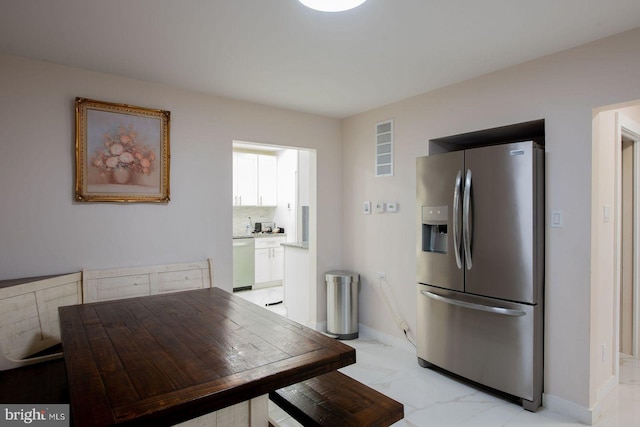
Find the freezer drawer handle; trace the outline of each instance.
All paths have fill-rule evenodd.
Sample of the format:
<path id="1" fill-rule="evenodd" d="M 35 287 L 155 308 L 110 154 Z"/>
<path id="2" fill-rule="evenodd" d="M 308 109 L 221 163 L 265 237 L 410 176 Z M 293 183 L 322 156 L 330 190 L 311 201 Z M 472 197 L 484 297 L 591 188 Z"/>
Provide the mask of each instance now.
<path id="1" fill-rule="evenodd" d="M 469 309 L 478 310 L 498 314 L 516 317 L 524 316 L 526 314 L 524 311 L 500 307 L 490 306 L 468 302 L 462 301 L 455 299 L 441 296 L 428 291 L 422 290 L 420 293 L 435 300 Z"/>

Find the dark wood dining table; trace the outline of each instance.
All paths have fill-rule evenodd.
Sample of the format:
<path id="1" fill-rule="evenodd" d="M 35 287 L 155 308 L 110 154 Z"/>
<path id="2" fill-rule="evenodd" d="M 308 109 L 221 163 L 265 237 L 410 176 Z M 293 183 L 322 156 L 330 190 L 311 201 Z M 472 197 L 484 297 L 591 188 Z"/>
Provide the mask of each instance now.
<path id="1" fill-rule="evenodd" d="M 218 288 L 209 288 L 167 294 L 61 307 L 59 311 L 62 344 L 69 386 L 72 418 L 75 426 L 132 425 L 173 425 L 263 395 L 275 390 L 355 363 L 355 350 L 349 346 Z"/>

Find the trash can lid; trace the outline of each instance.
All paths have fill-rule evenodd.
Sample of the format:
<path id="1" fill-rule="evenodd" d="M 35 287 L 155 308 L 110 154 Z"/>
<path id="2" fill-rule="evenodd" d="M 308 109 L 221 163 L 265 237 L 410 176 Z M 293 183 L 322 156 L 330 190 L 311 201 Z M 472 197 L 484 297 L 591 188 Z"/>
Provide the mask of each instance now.
<path id="1" fill-rule="evenodd" d="M 330 271 L 326 273 L 325 277 L 327 281 L 359 281 L 359 274 L 350 271 L 342 270 L 333 270 L 335 271 Z"/>

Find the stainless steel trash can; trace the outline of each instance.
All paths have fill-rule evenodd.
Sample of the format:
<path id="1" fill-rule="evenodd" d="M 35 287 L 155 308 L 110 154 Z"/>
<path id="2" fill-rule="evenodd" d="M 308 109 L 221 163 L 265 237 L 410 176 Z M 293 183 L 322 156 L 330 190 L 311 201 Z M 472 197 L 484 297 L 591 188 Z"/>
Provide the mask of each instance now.
<path id="1" fill-rule="evenodd" d="M 327 289 L 327 334 L 334 335 L 339 339 L 354 339 L 358 337 L 358 298 L 359 276 L 356 272 L 340 271 L 331 271 L 325 274 Z"/>

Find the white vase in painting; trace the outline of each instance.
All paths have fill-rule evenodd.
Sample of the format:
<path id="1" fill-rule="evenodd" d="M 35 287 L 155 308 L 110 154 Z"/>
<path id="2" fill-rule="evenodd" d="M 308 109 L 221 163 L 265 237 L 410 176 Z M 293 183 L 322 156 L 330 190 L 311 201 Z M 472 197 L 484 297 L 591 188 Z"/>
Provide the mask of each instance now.
<path id="1" fill-rule="evenodd" d="M 129 182 L 130 178 L 130 171 L 127 169 L 121 168 L 117 168 L 113 170 L 112 175 L 113 181 L 117 184 L 126 184 Z"/>
<path id="2" fill-rule="evenodd" d="M 155 171 L 148 174 L 140 173 L 135 173 L 131 178 L 131 183 L 137 185 L 148 187 L 157 186 L 159 185 L 159 174 Z"/>

